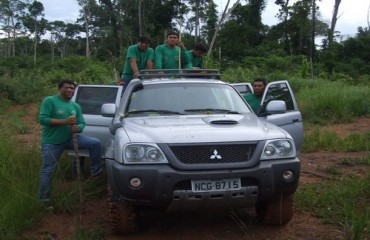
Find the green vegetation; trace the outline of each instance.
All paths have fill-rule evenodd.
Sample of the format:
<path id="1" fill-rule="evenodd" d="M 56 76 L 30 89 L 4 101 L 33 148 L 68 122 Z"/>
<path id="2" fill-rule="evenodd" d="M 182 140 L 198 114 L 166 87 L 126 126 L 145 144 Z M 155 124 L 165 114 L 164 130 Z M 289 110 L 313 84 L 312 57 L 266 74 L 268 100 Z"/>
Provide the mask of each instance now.
<path id="1" fill-rule="evenodd" d="M 358 134 L 351 134 L 347 136 L 343 137 L 337 136 L 339 135 L 332 131 L 320 131 L 320 127 L 315 127 L 313 130 L 305 134 L 303 148 L 300 150 L 303 152 L 312 152 L 320 150 L 333 151 L 339 152 L 368 151 L 369 149 L 370 135 L 370 131 Z"/>
<path id="2" fill-rule="evenodd" d="M 48 214 L 44 206 L 39 203 L 37 199 L 37 195 L 39 183 L 39 176 L 41 165 L 41 155 L 39 143 L 35 143 L 28 146 L 18 142 L 13 135 L 25 133 L 19 129 L 19 124 L 24 125 L 20 118 L 26 111 L 22 108 L 16 111 L 13 111 L 4 119 L 6 111 L 1 111 L 0 132 L 1 136 L 0 141 L 0 188 L 3 194 L 0 195 L 0 239 L 16 239 L 22 231 L 29 228 L 37 221 Z M 61 159 L 53 179 L 53 188 L 59 190 L 53 192 L 53 205 L 58 212 L 72 213 L 77 211 L 79 199 L 79 191 L 78 184 L 72 180 L 71 159 L 67 156 L 63 156 Z M 84 194 L 86 198 L 93 197 L 101 197 L 106 195 L 106 183 L 87 180 L 83 182 Z M 84 236 L 93 236 L 90 231 L 85 230 L 80 233 Z M 95 239 L 87 237 L 86 239 Z M 17 119 L 16 123 L 13 122 Z"/>
<path id="3" fill-rule="evenodd" d="M 370 232 L 370 208 L 369 204 L 370 198 L 370 173 L 365 179 L 361 179 L 352 177 L 341 180 L 328 181 L 324 181 L 314 184 L 308 184 L 301 186 L 295 195 L 297 209 L 308 211 L 320 218 L 325 222 L 333 224 L 337 224 L 340 223 L 343 227 L 343 239 L 361 240 L 366 238 Z"/>
<path id="4" fill-rule="evenodd" d="M 38 184 L 38 180 L 40 168 L 40 155 L 38 147 L 33 147 L 26 150 L 19 147 L 18 143 L 13 140 L 9 132 L 5 131 L 6 125 L 1 125 L 0 131 L 2 136 L 0 139 L 0 157 L 1 161 L 0 168 L 0 188 L 3 194 L 0 195 L 0 239 L 10 239 L 15 236 L 17 232 L 28 227 L 36 220 L 42 217 L 42 213 L 39 211 L 36 199 L 36 195 Z"/>

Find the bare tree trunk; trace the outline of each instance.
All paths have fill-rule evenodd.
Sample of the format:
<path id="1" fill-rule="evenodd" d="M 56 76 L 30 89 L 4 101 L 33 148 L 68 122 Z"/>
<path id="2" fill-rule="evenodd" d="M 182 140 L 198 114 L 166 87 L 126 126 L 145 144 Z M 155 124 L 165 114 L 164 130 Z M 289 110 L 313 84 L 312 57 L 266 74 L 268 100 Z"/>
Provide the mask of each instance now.
<path id="1" fill-rule="evenodd" d="M 235 4 L 228 10 L 228 7 L 230 3 L 230 0 L 228 0 L 225 8 L 219 21 L 217 25 L 213 36 L 210 45 L 207 55 L 209 57 L 212 51 L 213 47 L 215 43 L 216 38 L 221 27 L 223 23 L 230 15 L 236 6 L 239 4 L 240 0 L 237 0 Z"/>
<path id="2" fill-rule="evenodd" d="M 38 40 L 37 27 L 37 21 L 36 21 L 37 19 L 35 18 L 35 24 L 34 33 L 35 35 L 34 40 L 35 38 L 34 45 L 34 55 L 33 59 L 34 63 L 34 66 L 36 66 L 37 52 L 37 44 Z"/>
<path id="3" fill-rule="evenodd" d="M 312 42 L 310 50 L 310 58 L 311 74 L 312 79 L 313 77 L 313 62 L 315 51 L 315 42 L 316 24 L 316 0 L 312 0 L 312 25 L 311 42 Z"/>
<path id="4" fill-rule="evenodd" d="M 139 27 L 139 36 L 142 36 L 143 34 L 143 28 L 142 13 L 142 0 L 138 0 L 139 2 L 138 7 L 138 11 Z"/>
<path id="5" fill-rule="evenodd" d="M 54 62 L 55 52 L 55 47 L 53 38 L 53 34 L 51 34 L 50 39 L 50 44 L 51 56 L 51 60 L 52 64 Z"/>
<path id="6" fill-rule="evenodd" d="M 334 38 L 334 34 L 336 25 L 338 19 L 337 14 L 338 16 L 338 11 L 341 1 L 342 0 L 335 0 L 335 3 L 333 13 L 331 24 L 331 26 L 329 30 L 328 39 L 329 48 L 331 46 Z"/>
<path id="7" fill-rule="evenodd" d="M 199 19 L 199 1 L 196 2 L 195 17 L 195 44 L 198 40 L 198 38 L 200 34 L 199 35 L 200 29 L 199 31 L 200 26 Z"/>
<path id="8" fill-rule="evenodd" d="M 86 0 L 77 0 L 78 4 L 82 7 L 83 15 L 83 17 L 85 21 L 86 40 L 85 45 L 86 43 L 85 56 L 88 57 L 90 56 L 89 37 L 89 27 L 90 13 L 90 9 L 89 2 Z"/>
<path id="9" fill-rule="evenodd" d="M 86 53 L 85 51 L 86 57 L 87 57 L 91 56 L 90 55 L 89 38 L 89 32 L 88 23 L 88 19 L 86 15 L 84 16 L 85 20 L 85 24 L 86 36 Z"/>
<path id="10" fill-rule="evenodd" d="M 11 37 L 12 37 L 11 40 L 11 46 L 12 56 L 15 56 L 15 43 L 14 43 L 17 36 L 16 29 L 14 22 L 14 20 L 15 19 L 11 18 L 13 28 L 12 32 L 13 30 L 13 33 Z"/>

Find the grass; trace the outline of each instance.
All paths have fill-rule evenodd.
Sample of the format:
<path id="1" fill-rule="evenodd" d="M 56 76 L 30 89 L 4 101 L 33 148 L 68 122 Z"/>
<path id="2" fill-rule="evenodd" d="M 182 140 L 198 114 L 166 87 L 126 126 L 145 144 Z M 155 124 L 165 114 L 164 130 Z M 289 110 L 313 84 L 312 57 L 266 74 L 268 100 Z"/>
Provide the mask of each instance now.
<path id="1" fill-rule="evenodd" d="M 314 127 L 313 129 L 305 133 L 304 142 L 303 146 L 301 150 L 303 152 L 312 152 L 320 150 L 340 152 L 370 151 L 370 131 L 364 132 L 359 134 L 357 133 L 353 134 L 343 137 L 341 137 L 333 131 L 329 131 L 327 130 L 321 131 L 319 127 Z"/>
<path id="2" fill-rule="evenodd" d="M 84 229 L 80 229 L 74 236 L 68 238 L 68 240 L 84 240 L 82 239 L 91 240 L 100 240 L 105 239 L 106 233 L 104 230 L 100 229 L 88 229 L 82 228 Z"/>
<path id="3" fill-rule="evenodd" d="M 326 181 L 314 184 L 308 184 L 301 186 L 295 195 L 295 202 L 298 209 L 308 211 L 312 213 L 317 217 L 322 219 L 324 222 L 334 224 L 341 224 L 343 228 L 342 235 L 347 239 L 359 240 L 364 238 L 370 234 L 370 207 L 368 203 L 370 202 L 370 173 L 365 179 L 350 177 L 342 180 Z"/>
<path id="4" fill-rule="evenodd" d="M 354 118 L 370 114 L 369 95 L 370 97 L 370 88 L 366 86 L 357 86 L 349 85 L 343 82 L 330 82 L 327 81 L 323 82 L 317 82 L 316 87 L 303 87 L 296 95 L 301 111 L 303 118 L 307 124 L 307 122 L 317 124 L 327 124 L 345 122 L 349 122 Z"/>
<path id="5" fill-rule="evenodd" d="M 40 154 L 37 148 L 21 149 L 14 146 L 18 145 L 3 131 L 0 141 L 0 157 L 1 161 L 0 168 L 0 188 L 2 192 L 7 194 L 1 194 L 0 199 L 0 239 L 12 239 L 20 229 L 24 229 L 32 225 L 32 222 L 42 217 L 36 198 L 40 161 Z"/>
<path id="6" fill-rule="evenodd" d="M 0 239 L 18 239 L 21 232 L 33 226 L 38 221 L 48 213 L 42 204 L 37 200 L 37 196 L 39 184 L 39 177 L 41 165 L 41 155 L 39 142 L 36 142 L 28 146 L 18 143 L 14 137 L 15 135 L 25 133 L 20 126 L 27 125 L 21 121 L 21 117 L 27 114 L 23 108 L 16 111 L 9 112 L 3 111 L 8 115 L 0 121 L 0 160 L 0 186 L 1 192 L 7 194 L 0 194 Z M 57 212 L 72 213 L 76 211 L 79 200 L 79 190 L 77 182 L 71 180 L 72 174 L 70 159 L 65 153 L 60 160 L 53 177 L 53 191 L 52 202 Z M 106 183 L 101 183 L 97 184 L 91 180 L 87 180 L 83 182 L 84 195 L 88 197 L 92 196 L 105 195 L 106 187 Z"/>

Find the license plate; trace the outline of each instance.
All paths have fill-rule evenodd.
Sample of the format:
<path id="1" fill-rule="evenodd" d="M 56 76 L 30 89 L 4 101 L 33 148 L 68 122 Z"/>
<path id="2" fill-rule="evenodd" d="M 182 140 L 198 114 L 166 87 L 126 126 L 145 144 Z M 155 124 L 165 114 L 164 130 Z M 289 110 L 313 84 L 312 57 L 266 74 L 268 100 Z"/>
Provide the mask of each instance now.
<path id="1" fill-rule="evenodd" d="M 228 179 L 208 180 L 193 180 L 191 181 L 192 187 L 192 191 L 195 192 L 205 192 L 222 191 L 233 190 L 237 190 L 241 189 L 241 185 L 240 178 L 230 178 L 232 179 Z"/>

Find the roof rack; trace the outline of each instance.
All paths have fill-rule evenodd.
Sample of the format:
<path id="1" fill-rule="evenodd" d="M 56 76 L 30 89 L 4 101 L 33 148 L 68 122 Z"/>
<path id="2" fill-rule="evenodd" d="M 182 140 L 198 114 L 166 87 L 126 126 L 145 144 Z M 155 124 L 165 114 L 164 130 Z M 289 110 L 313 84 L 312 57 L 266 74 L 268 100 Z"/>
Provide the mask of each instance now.
<path id="1" fill-rule="evenodd" d="M 141 70 L 138 76 L 139 79 L 144 80 L 142 79 L 161 78 L 179 78 L 183 77 L 194 78 L 203 78 L 220 79 L 221 74 L 215 69 L 153 69 L 149 70 Z"/>

